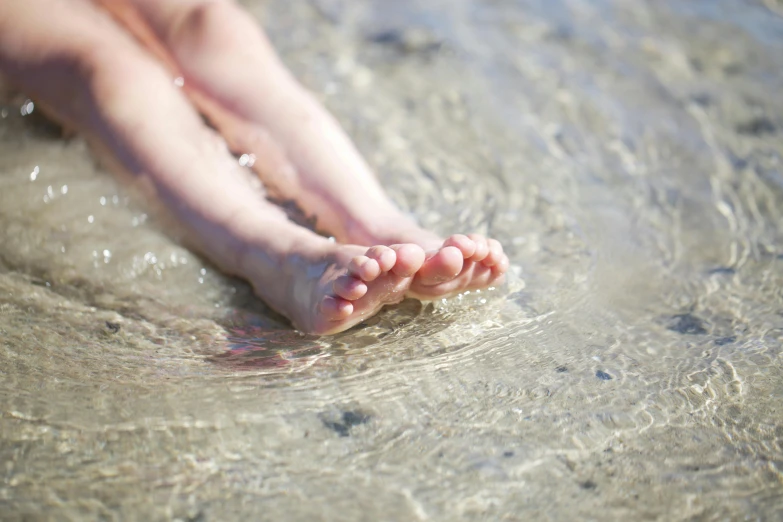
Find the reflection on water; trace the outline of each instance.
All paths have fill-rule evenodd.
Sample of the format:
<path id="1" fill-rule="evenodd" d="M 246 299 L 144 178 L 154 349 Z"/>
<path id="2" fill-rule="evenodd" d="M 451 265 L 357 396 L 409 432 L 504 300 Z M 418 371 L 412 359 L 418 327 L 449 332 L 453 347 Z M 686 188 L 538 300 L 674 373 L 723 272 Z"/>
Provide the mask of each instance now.
<path id="1" fill-rule="evenodd" d="M 343 520 L 640 518 L 773 520 L 783 509 L 783 293 L 783 173 L 783 97 L 783 21 L 777 0 L 611 1 L 566 0 L 397 2 L 313 0 L 306 2 L 245 2 L 265 23 L 291 67 L 343 121 L 398 202 L 441 233 L 473 229 L 503 240 L 515 266 L 508 287 L 425 305 L 409 300 L 345 334 L 327 338 L 301 336 L 252 297 L 244 284 L 225 278 L 174 241 L 92 161 L 80 139 L 64 140 L 19 98 L 7 97 L 0 109 L 0 330 L 0 510 L 11 519 L 75 518 L 217 520 L 262 518 Z"/>

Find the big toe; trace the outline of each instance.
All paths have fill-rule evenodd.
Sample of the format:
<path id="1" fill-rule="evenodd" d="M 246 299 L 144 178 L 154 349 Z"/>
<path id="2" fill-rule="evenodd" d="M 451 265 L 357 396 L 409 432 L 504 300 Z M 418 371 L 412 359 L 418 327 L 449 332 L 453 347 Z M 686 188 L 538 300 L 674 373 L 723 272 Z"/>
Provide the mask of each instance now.
<path id="1" fill-rule="evenodd" d="M 425 261 L 417 274 L 420 283 L 424 285 L 435 285 L 454 279 L 462 270 L 464 258 L 462 252 L 459 248 L 452 246 L 445 246 L 439 250 Z"/>

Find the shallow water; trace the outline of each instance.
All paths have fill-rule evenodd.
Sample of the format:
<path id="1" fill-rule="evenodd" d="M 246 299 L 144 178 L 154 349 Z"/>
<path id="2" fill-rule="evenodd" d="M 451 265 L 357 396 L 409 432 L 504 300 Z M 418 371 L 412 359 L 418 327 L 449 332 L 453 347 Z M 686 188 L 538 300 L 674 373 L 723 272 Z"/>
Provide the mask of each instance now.
<path id="1" fill-rule="evenodd" d="M 17 96 L 6 96 L 0 111 L 0 519 L 61 519 L 506 520 L 552 519 L 777 520 L 783 512 L 783 167 L 783 6 L 778 0 L 557 0 L 374 1 L 322 0 L 245 2 L 266 27 L 288 63 L 340 118 L 400 205 L 440 232 L 476 230 L 501 238 L 515 265 L 507 287 L 429 305 L 407 301 L 358 328 L 328 339 L 300 336 L 253 298 L 244 283 L 226 278 L 181 246 L 96 164 L 79 138 L 64 140 Z"/>

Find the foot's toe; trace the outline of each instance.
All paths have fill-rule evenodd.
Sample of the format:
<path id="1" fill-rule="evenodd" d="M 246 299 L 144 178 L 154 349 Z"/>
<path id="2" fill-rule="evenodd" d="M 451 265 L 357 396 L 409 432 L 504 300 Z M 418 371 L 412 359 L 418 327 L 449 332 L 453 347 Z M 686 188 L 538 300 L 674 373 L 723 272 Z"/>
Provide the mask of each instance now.
<path id="1" fill-rule="evenodd" d="M 484 260 L 489 253 L 489 247 L 486 239 L 484 236 L 477 234 L 470 234 L 468 237 L 475 243 L 476 247 L 474 253 L 470 259 L 472 261 L 476 262 L 480 262 Z"/>
<path id="2" fill-rule="evenodd" d="M 502 245 L 497 240 L 493 239 L 487 239 L 488 253 L 482 262 L 485 266 L 492 267 L 499 263 L 504 255 Z"/>
<path id="3" fill-rule="evenodd" d="M 446 246 L 438 251 L 426 260 L 421 268 L 418 272 L 419 282 L 424 285 L 434 285 L 448 281 L 459 275 L 462 269 L 464 260 L 462 252 L 458 248 L 451 246 Z"/>
<path id="4" fill-rule="evenodd" d="M 326 296 L 320 303 L 319 310 L 323 315 L 324 318 L 330 321 L 336 321 L 344 319 L 350 316 L 353 312 L 353 305 L 351 302 L 338 297 Z"/>
<path id="5" fill-rule="evenodd" d="M 343 276 L 337 278 L 333 283 L 333 290 L 336 295 L 344 299 L 351 301 L 359 299 L 367 293 L 368 288 L 365 282 L 352 276 Z"/>
<path id="6" fill-rule="evenodd" d="M 501 274 L 494 276 L 489 282 L 489 286 L 492 287 L 500 286 L 501 285 L 505 282 L 506 276 L 505 274 Z"/>
<path id="7" fill-rule="evenodd" d="M 455 234 L 446 239 L 442 246 L 452 246 L 458 248 L 461 252 L 464 259 L 469 259 L 475 255 L 477 247 L 477 244 L 473 240 L 466 236 L 461 234 Z"/>
<path id="8" fill-rule="evenodd" d="M 475 263 L 471 272 L 470 282 L 467 285 L 467 289 L 479 289 L 487 287 L 494 276 L 492 269 L 481 263 Z"/>
<path id="9" fill-rule="evenodd" d="M 382 272 L 387 272 L 393 268 L 397 260 L 395 251 L 387 246 L 379 245 L 371 247 L 366 253 L 365 256 L 376 261 L 378 263 L 379 267 Z"/>
<path id="10" fill-rule="evenodd" d="M 410 277 L 420 270 L 425 260 L 425 252 L 420 246 L 413 244 L 402 244 L 400 245 L 392 245 L 391 247 L 396 253 L 396 262 L 392 270 L 395 275 L 402 277 Z"/>
<path id="11" fill-rule="evenodd" d="M 366 282 L 372 281 L 378 277 L 381 273 L 381 269 L 377 261 L 361 254 L 360 256 L 355 256 L 350 262 L 348 268 L 350 274 Z"/>
<path id="12" fill-rule="evenodd" d="M 497 275 L 501 275 L 505 274 L 508 270 L 510 265 L 510 261 L 507 255 L 502 254 L 499 260 L 492 268 L 493 273 Z"/>

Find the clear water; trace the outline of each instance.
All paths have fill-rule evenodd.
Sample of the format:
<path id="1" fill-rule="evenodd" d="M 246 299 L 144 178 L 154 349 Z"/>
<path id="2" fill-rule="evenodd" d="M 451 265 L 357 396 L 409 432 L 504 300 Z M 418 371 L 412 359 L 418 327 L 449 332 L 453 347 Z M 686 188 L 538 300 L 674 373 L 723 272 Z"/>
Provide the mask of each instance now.
<path id="1" fill-rule="evenodd" d="M 417 1 L 276 0 L 245 3 L 262 20 L 290 66 L 342 120 L 399 203 L 440 232 L 479 230 L 503 240 L 515 269 L 507 288 L 435 304 L 405 303 L 336 338 L 311 338 L 296 334 L 250 295 L 244 283 L 226 278 L 182 247 L 101 169 L 78 138 L 63 139 L 17 96 L 5 94 L 0 118 L 0 519 L 293 520 L 776 520 L 783 516 L 783 172 L 783 5 L 777 0 L 449 0 Z"/>

